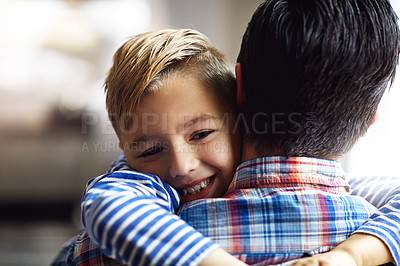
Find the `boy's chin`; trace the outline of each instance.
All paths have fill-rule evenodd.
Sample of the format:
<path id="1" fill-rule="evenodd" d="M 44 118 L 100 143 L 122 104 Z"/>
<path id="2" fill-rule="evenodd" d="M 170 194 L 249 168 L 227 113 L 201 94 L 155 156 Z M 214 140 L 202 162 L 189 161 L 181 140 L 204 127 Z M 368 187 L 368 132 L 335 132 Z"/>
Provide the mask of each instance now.
<path id="1" fill-rule="evenodd" d="M 181 203 L 185 203 L 190 202 L 196 200 L 207 198 L 212 198 L 221 197 L 222 195 L 217 194 L 215 188 L 214 189 L 216 177 L 212 178 L 208 186 L 203 189 L 199 192 L 195 194 L 191 195 L 180 195 L 181 199 Z"/>

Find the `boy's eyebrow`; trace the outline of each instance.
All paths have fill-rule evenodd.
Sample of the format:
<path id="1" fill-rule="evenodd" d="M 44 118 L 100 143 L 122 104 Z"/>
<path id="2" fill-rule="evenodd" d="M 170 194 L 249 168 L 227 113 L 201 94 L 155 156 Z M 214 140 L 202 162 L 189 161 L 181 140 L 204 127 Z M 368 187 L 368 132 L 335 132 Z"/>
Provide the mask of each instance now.
<path id="1" fill-rule="evenodd" d="M 184 129 L 188 129 L 186 128 L 196 125 L 197 123 L 204 122 L 212 120 L 217 120 L 217 117 L 212 115 L 203 114 L 203 115 L 198 116 L 190 120 L 183 125 Z"/>

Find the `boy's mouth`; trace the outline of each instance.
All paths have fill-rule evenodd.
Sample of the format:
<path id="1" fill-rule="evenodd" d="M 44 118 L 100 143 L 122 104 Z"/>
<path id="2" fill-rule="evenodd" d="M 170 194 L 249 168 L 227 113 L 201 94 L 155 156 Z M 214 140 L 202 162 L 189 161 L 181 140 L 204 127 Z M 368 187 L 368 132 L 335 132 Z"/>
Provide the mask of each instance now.
<path id="1" fill-rule="evenodd" d="M 211 177 L 206 179 L 202 181 L 198 184 L 195 185 L 191 187 L 188 187 L 180 189 L 181 195 L 186 196 L 194 195 L 200 192 L 209 185 L 213 176 Z"/>

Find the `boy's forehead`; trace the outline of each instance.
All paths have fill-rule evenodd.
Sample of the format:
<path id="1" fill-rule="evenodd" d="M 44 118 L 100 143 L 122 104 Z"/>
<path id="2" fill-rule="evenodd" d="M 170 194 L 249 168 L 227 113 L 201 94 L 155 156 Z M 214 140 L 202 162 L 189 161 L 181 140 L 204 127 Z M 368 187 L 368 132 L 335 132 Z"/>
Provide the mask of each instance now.
<path id="1" fill-rule="evenodd" d="M 136 138 L 146 135 L 175 134 L 201 125 L 201 127 L 212 127 L 216 125 L 219 127 L 227 117 L 231 114 L 229 109 L 222 105 L 217 101 L 212 88 L 200 81 L 192 75 L 183 76 L 179 75 L 177 76 L 172 76 L 165 80 L 156 88 L 148 91 L 143 96 L 137 106 L 133 110 L 132 122 L 130 128 L 131 135 L 135 135 Z M 229 112 L 225 116 L 224 112 Z"/>

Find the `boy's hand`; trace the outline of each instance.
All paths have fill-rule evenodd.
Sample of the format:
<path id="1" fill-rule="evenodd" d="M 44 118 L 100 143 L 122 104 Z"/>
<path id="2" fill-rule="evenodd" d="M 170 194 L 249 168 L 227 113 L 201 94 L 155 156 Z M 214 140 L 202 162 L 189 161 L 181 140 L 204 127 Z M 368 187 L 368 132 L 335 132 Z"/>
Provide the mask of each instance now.
<path id="1" fill-rule="evenodd" d="M 198 266 L 218 266 L 222 265 L 237 266 L 243 266 L 248 265 L 243 262 L 237 259 L 228 253 L 224 250 L 220 248 L 216 250 L 215 250 L 208 255 Z"/>
<path id="2" fill-rule="evenodd" d="M 301 266 L 353 266 L 357 266 L 357 264 L 353 257 L 348 253 L 344 251 L 331 251 L 326 253 L 317 255 L 311 257 L 298 260 L 297 260 L 290 264 L 288 265 Z"/>
<path id="3" fill-rule="evenodd" d="M 312 257 L 298 260 L 288 265 L 303 266 L 309 266 L 313 265 L 324 266 L 339 266 L 345 265 L 345 266 L 368 265 L 379 265 L 394 261 L 393 258 L 387 246 L 378 238 L 372 235 L 360 233 L 355 233 L 346 240 L 331 251 L 323 254 L 316 255 Z"/>

